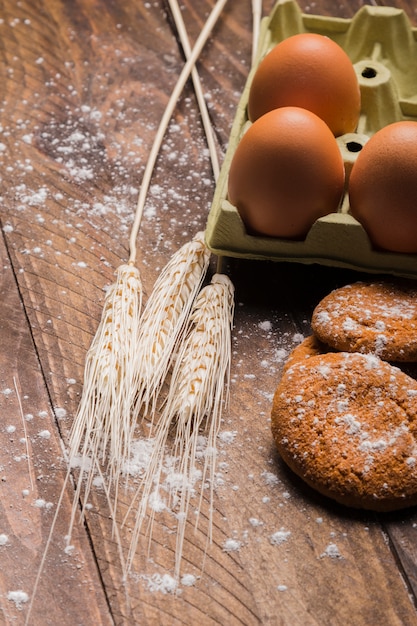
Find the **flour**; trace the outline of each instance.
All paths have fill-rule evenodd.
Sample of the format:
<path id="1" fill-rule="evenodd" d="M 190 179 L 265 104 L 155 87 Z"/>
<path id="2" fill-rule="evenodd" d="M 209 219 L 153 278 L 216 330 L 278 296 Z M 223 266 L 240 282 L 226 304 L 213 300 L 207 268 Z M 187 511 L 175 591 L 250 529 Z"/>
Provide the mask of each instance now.
<path id="1" fill-rule="evenodd" d="M 9 591 L 7 594 L 7 599 L 10 601 L 14 602 L 17 609 L 21 610 L 23 608 L 23 604 L 27 603 L 29 601 L 29 597 L 27 593 L 21 590 L 17 590 L 15 591 Z"/>
<path id="2" fill-rule="evenodd" d="M 266 321 L 259 322 L 258 326 L 259 326 L 260 329 L 264 331 L 269 332 L 272 330 L 272 324 L 270 321 L 266 320 Z"/>
<path id="3" fill-rule="evenodd" d="M 57 419 L 63 419 L 67 416 L 67 412 L 66 409 L 59 407 L 55 407 L 54 411 Z"/>
<path id="4" fill-rule="evenodd" d="M 287 531 L 282 528 L 278 531 L 277 531 L 270 536 L 270 541 L 271 545 L 280 545 L 284 543 L 288 540 L 291 535 L 291 531 Z"/>
<path id="5" fill-rule="evenodd" d="M 154 574 L 151 576 L 141 576 L 147 583 L 148 590 L 152 592 L 159 592 L 163 594 L 174 593 L 177 589 L 178 585 L 176 581 L 173 577 L 166 573 L 164 574 Z"/>
<path id="6" fill-rule="evenodd" d="M 239 551 L 242 545 L 242 542 L 238 540 L 233 538 L 229 538 L 224 542 L 222 547 L 224 552 L 235 552 Z"/>
<path id="7" fill-rule="evenodd" d="M 221 431 L 218 436 L 220 443 L 225 444 L 230 444 L 234 442 L 237 435 L 237 431 Z"/>
<path id="8" fill-rule="evenodd" d="M 186 587 L 190 587 L 195 585 L 197 581 L 197 577 L 195 575 L 191 574 L 184 574 L 181 578 L 181 582 L 180 580 L 181 585 Z"/>
<path id="9" fill-rule="evenodd" d="M 34 505 L 37 508 L 49 510 L 49 509 L 53 508 L 53 504 L 52 502 L 48 502 L 41 498 L 35 500 Z"/>
<path id="10" fill-rule="evenodd" d="M 265 482 L 265 484 L 271 486 L 276 485 L 280 483 L 280 481 L 277 475 L 273 473 L 268 471 L 264 471 L 261 475 Z"/>
<path id="11" fill-rule="evenodd" d="M 38 433 L 38 437 L 39 437 L 42 439 L 50 439 L 51 435 L 50 431 L 46 429 L 44 430 L 43 430 Z"/>
<path id="12" fill-rule="evenodd" d="M 321 558 L 326 557 L 328 557 L 332 559 L 339 559 L 343 558 L 339 550 L 338 546 L 334 543 L 329 543 L 322 554 L 321 553 Z"/>

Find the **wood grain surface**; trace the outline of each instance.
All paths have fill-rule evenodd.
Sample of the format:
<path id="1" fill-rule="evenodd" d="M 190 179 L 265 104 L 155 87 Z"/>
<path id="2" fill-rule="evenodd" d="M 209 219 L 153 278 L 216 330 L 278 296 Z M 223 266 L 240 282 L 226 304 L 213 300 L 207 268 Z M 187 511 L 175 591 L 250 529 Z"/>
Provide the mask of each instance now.
<path id="1" fill-rule="evenodd" d="M 85 356 L 99 321 L 106 288 L 113 282 L 115 269 L 128 258 L 128 240 L 142 175 L 158 123 L 185 60 L 167 2 L 161 0 L 0 0 L 0 161 L 1 165 L 0 390 L 0 624 L 24 624 L 66 473 L 63 452 L 81 393 Z M 309 330 L 310 315 L 318 300 L 336 286 L 358 278 L 356 273 L 328 268 L 234 260 L 226 268 L 236 287 L 231 396 L 221 429 L 218 482 L 215 495 L 212 543 L 207 545 L 209 502 L 204 492 L 200 525 L 187 524 L 181 580 L 176 593 L 172 593 L 176 520 L 168 513 L 156 516 L 150 543 L 144 531 L 130 577 L 123 582 L 120 556 L 105 498 L 99 487 L 94 490 L 85 523 L 76 524 L 70 550 L 64 550 L 74 485 L 67 484 L 29 621 L 32 626 L 149 625 L 397 626 L 417 624 L 417 516 L 414 510 L 389 515 L 355 512 L 336 506 L 307 489 L 286 470 L 275 451 L 269 424 L 271 400 L 286 355 Z M 215 187 L 192 84 L 187 84 L 176 108 L 155 169 L 138 240 L 138 258 L 146 299 L 160 270 L 181 244 L 204 227 Z M 229 1 L 198 63 L 221 160 L 226 148 L 235 109 L 250 68 L 252 27 L 250 0 Z M 182 0 L 182 13 L 192 43 L 196 40 L 214 0 Z M 364 3 L 357 0 L 301 2 L 299 7 L 307 13 L 351 17 Z M 414 2 L 397 0 L 389 3 L 403 9 L 416 24 Z M 129 516 L 121 534 L 122 547 L 127 549 L 133 522 Z M 131 497 L 124 493 L 117 518 L 123 519 Z M 263 10 L 266 15 L 275 3 L 265 0 Z"/>

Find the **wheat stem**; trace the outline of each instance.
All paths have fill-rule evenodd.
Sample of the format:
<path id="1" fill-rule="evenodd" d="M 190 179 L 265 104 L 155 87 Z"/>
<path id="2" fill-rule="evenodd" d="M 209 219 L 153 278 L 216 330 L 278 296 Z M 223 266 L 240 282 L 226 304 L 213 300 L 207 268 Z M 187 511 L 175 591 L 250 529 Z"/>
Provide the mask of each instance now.
<path id="1" fill-rule="evenodd" d="M 109 506 L 123 569 L 128 571 L 124 563 L 120 537 L 116 523 L 116 510 L 120 476 L 129 459 L 132 432 L 131 423 L 131 410 L 137 389 L 136 351 L 138 346 L 139 321 L 142 301 L 142 288 L 139 270 L 134 267 L 137 254 L 136 240 L 140 229 L 144 206 L 152 174 L 164 135 L 183 87 L 192 71 L 194 80 L 198 77 L 193 69 L 196 61 L 227 1 L 217 0 L 215 5 L 200 34 L 192 51 L 187 49 L 182 35 L 184 49 L 188 58 L 169 100 L 158 128 L 144 172 L 133 223 L 129 239 L 129 262 L 118 267 L 116 283 L 111 286 L 106 296 L 100 323 L 86 358 L 82 396 L 70 435 L 67 473 L 60 495 L 52 525 L 42 557 L 25 623 L 29 624 L 30 616 L 58 516 L 73 467 L 81 467 L 73 500 L 68 537 L 70 538 L 83 489 L 84 493 L 81 515 L 83 517 L 95 474 L 101 478 Z M 209 255 L 205 246 L 201 246 L 201 253 L 192 270 L 194 281 L 192 286 L 188 283 L 190 307 L 207 267 Z M 216 157 L 212 142 L 208 139 L 214 173 L 216 178 Z M 181 328 L 189 311 L 189 307 L 184 313 L 177 328 Z M 175 306 L 176 302 L 172 292 L 169 304 Z M 107 470 L 108 480 L 104 478 L 102 463 Z M 198 99 L 201 107 L 203 98 L 199 95 Z M 161 442 L 166 437 L 162 431 Z M 112 487 L 115 492 L 112 502 Z M 207 116 L 205 126 L 207 131 Z"/>
<path id="2" fill-rule="evenodd" d="M 252 20 L 253 26 L 252 31 L 252 57 L 251 61 L 253 67 L 256 61 L 257 53 L 258 43 L 260 31 L 260 25 L 262 14 L 262 0 L 252 0 Z"/>
<path id="3" fill-rule="evenodd" d="M 209 36 L 225 5 L 228 0 L 218 0 L 204 25 L 189 57 L 186 62 L 173 90 L 159 125 L 145 168 L 141 186 L 134 220 L 129 241 L 130 255 L 129 262 L 133 264 L 136 260 L 137 250 L 136 242 L 141 223 L 145 203 L 153 170 L 159 153 L 162 141 L 178 99 L 199 56 Z"/>
<path id="4" fill-rule="evenodd" d="M 210 155 L 214 179 L 218 179 L 220 169 L 219 164 L 213 130 L 208 112 L 199 74 L 195 65 L 192 69 L 191 75 L 204 130 Z M 192 54 L 192 50 L 179 6 L 177 0 L 168 0 L 185 55 L 186 59 L 190 58 Z"/>

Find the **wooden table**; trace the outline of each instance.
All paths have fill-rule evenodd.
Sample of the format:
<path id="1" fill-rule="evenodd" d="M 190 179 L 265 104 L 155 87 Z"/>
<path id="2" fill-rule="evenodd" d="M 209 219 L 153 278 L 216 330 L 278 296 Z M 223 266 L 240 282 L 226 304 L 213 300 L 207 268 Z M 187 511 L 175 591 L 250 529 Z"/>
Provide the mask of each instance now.
<path id="1" fill-rule="evenodd" d="M 158 123 L 184 62 L 168 3 L 161 0 L 2 0 L 0 13 L 1 85 L 0 131 L 1 186 L 0 435 L 0 624 L 23 624 L 66 473 L 63 451 L 80 397 L 85 356 L 101 315 L 105 289 L 113 282 L 115 269 L 128 258 L 128 237 L 142 175 Z M 175 525 L 172 518 L 156 518 L 150 550 L 145 535 L 140 543 L 132 574 L 124 586 L 110 515 L 100 488 L 94 489 L 85 524 L 76 524 L 70 552 L 64 546 L 74 488 L 66 488 L 32 610 L 30 624 L 41 626 L 132 624 L 191 625 L 388 626 L 417 624 L 417 515 L 413 510 L 389 515 L 350 511 L 330 503 L 304 487 L 281 464 L 271 439 L 269 417 L 272 398 L 286 355 L 309 330 L 310 314 L 320 298 L 333 288 L 361 277 L 352 271 L 322 267 L 233 260 L 226 269 L 237 288 L 230 405 L 224 415 L 219 445 L 220 479 L 216 490 L 212 544 L 206 549 L 205 528 L 187 527 L 180 594 L 169 592 L 174 559 Z M 177 105 L 157 163 L 138 240 L 140 269 L 146 298 L 160 270 L 176 250 L 204 226 L 215 186 L 192 85 L 188 83 Z M 252 21 L 250 0 L 229 1 L 200 59 L 199 68 L 221 157 L 224 153 L 236 107 L 250 67 Z M 303 12 L 350 18 L 364 3 L 357 0 L 301 2 Z M 192 43 L 197 37 L 214 1 L 182 0 L 183 15 Z M 414 2 L 397 0 L 387 3 L 403 9 L 416 22 Z M 129 525 L 122 532 L 122 545 L 128 545 Z M 272 10 L 273 0 L 264 1 L 264 14 Z M 207 500 L 203 501 L 203 519 L 207 513 Z"/>

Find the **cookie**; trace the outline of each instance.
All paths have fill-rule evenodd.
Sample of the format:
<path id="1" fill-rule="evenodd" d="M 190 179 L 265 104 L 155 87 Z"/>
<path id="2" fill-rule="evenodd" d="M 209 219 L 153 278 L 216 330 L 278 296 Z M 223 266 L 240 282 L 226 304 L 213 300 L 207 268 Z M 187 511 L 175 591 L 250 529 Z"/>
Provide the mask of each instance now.
<path id="1" fill-rule="evenodd" d="M 417 504 L 417 382 L 399 369 L 375 356 L 356 353 L 337 352 L 313 356 L 295 363 L 286 370 L 275 392 L 271 416 L 272 433 L 280 455 L 290 468 L 308 484 L 322 494 L 342 504 L 352 507 L 380 511 L 392 511 Z"/>
<path id="2" fill-rule="evenodd" d="M 324 344 L 314 335 L 311 335 L 306 338 L 290 352 L 283 369 L 284 372 L 295 363 L 323 353 L 329 352 L 330 348 Z"/>
<path id="3" fill-rule="evenodd" d="M 374 354 L 385 360 L 396 362 L 417 362 L 417 285 L 412 282 L 378 281 L 380 282 L 359 282 L 334 290 L 317 305 L 312 316 L 311 326 L 318 339 L 336 350 Z"/>

